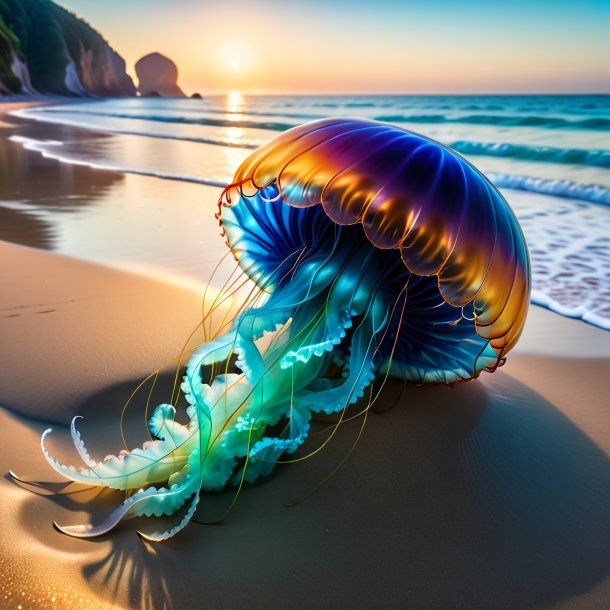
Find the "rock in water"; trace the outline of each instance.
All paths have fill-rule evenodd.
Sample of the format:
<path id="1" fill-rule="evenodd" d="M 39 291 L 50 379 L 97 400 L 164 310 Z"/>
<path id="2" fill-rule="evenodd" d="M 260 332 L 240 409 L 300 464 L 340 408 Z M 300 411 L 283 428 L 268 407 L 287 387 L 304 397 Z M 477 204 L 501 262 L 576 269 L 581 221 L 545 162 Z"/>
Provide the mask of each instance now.
<path id="1" fill-rule="evenodd" d="M 138 90 L 141 96 L 148 97 L 155 94 L 164 97 L 185 97 L 184 93 L 177 84 L 178 74 L 178 70 L 176 65 L 173 61 L 161 54 L 155 52 L 142 57 L 135 65 L 135 70 L 139 81 Z"/>

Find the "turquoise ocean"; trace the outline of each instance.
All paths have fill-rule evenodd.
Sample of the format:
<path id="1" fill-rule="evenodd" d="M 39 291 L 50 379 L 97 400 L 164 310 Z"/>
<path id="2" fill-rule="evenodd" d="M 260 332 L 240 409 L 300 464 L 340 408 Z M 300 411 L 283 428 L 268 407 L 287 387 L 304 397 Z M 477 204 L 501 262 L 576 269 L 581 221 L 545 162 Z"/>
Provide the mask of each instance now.
<path id="1" fill-rule="evenodd" d="M 221 188 L 230 181 L 237 166 L 252 150 L 284 130 L 314 119 L 336 116 L 363 117 L 389 122 L 446 144 L 477 166 L 500 190 L 517 215 L 527 240 L 532 260 L 533 287 L 532 301 L 567 316 L 610 330 L 610 95 L 546 96 L 250 96 L 235 93 L 200 100 L 184 99 L 145 99 L 95 100 L 17 110 L 16 115 L 45 124 L 51 129 L 44 137 L 26 133 L 12 136 L 14 142 L 62 162 Z M 124 253 L 133 262 L 152 262 L 186 275 L 197 275 L 197 263 L 190 256 L 167 256 L 172 243 L 181 244 L 177 251 L 196 252 L 201 239 L 196 227 L 213 219 L 213 210 L 185 209 L 178 197 L 153 211 L 155 226 L 177 227 L 171 217 L 185 216 L 184 227 L 164 233 L 163 238 L 150 234 L 151 246 Z M 116 207 L 100 203 L 96 208 L 79 208 L 76 217 L 55 206 L 44 211 L 45 219 L 57 228 L 56 250 L 90 259 L 91 240 L 69 240 L 67 226 L 77 220 L 84 234 L 116 218 Z M 133 235 L 146 231 L 147 209 L 139 203 L 139 214 L 121 213 L 122 232 Z"/>

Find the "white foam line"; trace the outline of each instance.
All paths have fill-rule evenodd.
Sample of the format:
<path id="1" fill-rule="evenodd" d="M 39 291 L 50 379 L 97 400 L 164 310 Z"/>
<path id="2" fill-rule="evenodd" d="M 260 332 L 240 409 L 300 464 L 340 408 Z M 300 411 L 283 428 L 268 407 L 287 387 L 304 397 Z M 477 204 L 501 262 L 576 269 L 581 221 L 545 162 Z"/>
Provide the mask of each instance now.
<path id="1" fill-rule="evenodd" d="M 584 305 L 577 308 L 563 306 L 539 290 L 533 289 L 531 293 L 531 302 L 546 309 L 553 311 L 563 316 L 581 320 L 605 330 L 610 330 L 610 320 L 587 310 Z"/>
<path id="2" fill-rule="evenodd" d="M 249 142 L 236 142 L 229 140 L 216 140 L 212 139 L 188 136 L 177 136 L 152 132 L 141 132 L 108 127 L 103 127 L 93 124 L 62 118 L 49 117 L 44 110 L 22 109 L 15 109 L 7 114 L 23 119 L 46 123 L 71 126 L 91 131 L 121 135 L 136 136 L 190 142 L 250 150 L 258 148 L 260 144 Z M 53 112 L 70 112 L 69 110 L 61 111 L 57 110 Z"/>
<path id="3" fill-rule="evenodd" d="M 496 187 L 524 191 L 582 201 L 610 206 L 610 189 L 600 185 L 579 183 L 567 180 L 538 178 L 521 175 L 491 173 L 486 174 Z"/>
<path id="4" fill-rule="evenodd" d="M 63 146 L 63 143 L 51 140 L 48 141 L 31 139 L 23 136 L 15 135 L 9 137 L 9 140 L 20 144 L 27 150 L 37 152 L 45 158 L 56 160 L 68 164 L 89 167 L 95 169 L 140 175 L 163 179 L 174 180 L 205 185 L 222 188 L 226 187 L 226 182 L 214 180 L 161 172 L 153 172 L 109 164 L 98 163 L 81 159 L 76 159 L 53 152 L 45 148 L 46 146 L 59 147 Z"/>

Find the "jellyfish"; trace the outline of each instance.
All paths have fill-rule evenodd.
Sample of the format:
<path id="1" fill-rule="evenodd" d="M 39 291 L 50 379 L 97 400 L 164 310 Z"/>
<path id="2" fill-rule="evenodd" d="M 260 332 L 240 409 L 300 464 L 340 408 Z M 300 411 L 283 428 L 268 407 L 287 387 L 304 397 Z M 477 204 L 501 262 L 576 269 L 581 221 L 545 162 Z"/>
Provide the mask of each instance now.
<path id="1" fill-rule="evenodd" d="M 261 298 L 241 311 L 226 331 L 191 352 L 181 386 L 187 405 L 188 424 L 177 422 L 175 405 L 162 404 L 154 410 L 148 424 L 152 439 L 141 447 L 96 461 L 87 451 L 73 419 L 71 429 L 73 441 L 85 467 L 66 467 L 52 458 L 44 445 L 49 429 L 42 435 L 41 448 L 51 467 L 72 481 L 127 491 L 125 500 L 99 524 L 56 527 L 72 537 L 91 537 L 107 533 L 123 519 L 140 516 L 169 516 L 171 524 L 141 536 L 153 541 L 166 540 L 184 528 L 192 517 L 202 494 L 262 478 L 305 442 L 315 413 L 336 414 L 340 421 L 349 406 L 369 395 L 375 379 L 392 377 L 421 384 L 452 384 L 473 379 L 500 366 L 520 336 L 528 308 L 531 282 L 529 259 L 523 234 L 509 205 L 491 183 L 465 159 L 439 143 L 396 126 L 369 120 L 332 118 L 308 123 L 283 133 L 254 152 L 243 162 L 219 199 L 217 219 L 238 267 L 257 285 Z"/>

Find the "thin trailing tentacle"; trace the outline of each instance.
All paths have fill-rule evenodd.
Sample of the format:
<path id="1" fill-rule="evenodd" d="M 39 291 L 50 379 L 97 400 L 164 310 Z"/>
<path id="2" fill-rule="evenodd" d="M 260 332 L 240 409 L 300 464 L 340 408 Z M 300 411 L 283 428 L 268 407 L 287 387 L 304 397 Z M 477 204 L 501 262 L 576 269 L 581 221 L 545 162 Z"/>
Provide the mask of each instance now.
<path id="1" fill-rule="evenodd" d="M 177 510 L 194 494 L 198 494 L 198 481 L 194 478 L 189 478 L 182 483 L 173 485 L 169 489 L 152 487 L 141 490 L 126 500 L 97 525 L 88 524 L 68 526 L 61 526 L 54 522 L 55 527 L 61 532 L 72 537 L 85 538 L 97 537 L 106 534 L 117 526 L 122 519 L 140 516 L 156 516 L 171 515 Z"/>

